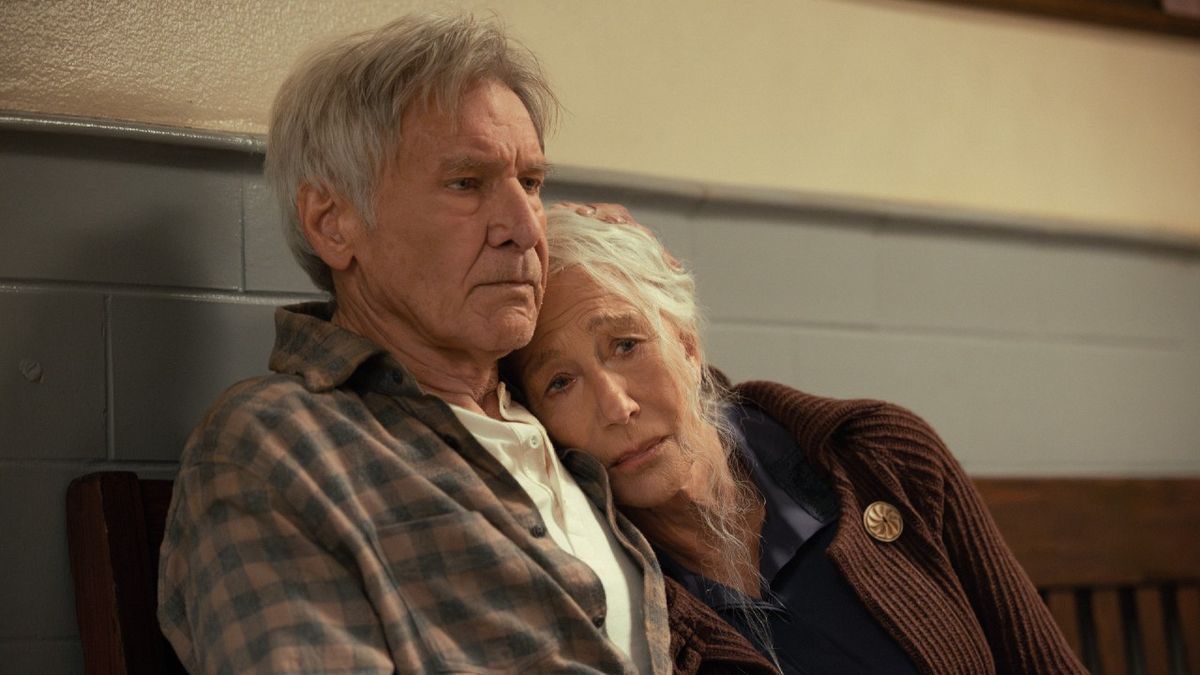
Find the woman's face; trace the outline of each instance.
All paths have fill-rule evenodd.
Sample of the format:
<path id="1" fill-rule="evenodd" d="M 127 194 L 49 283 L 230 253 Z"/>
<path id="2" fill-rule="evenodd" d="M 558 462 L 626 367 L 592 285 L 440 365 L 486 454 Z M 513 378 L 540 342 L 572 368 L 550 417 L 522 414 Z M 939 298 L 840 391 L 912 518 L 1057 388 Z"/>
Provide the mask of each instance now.
<path id="1" fill-rule="evenodd" d="M 637 306 L 602 289 L 579 268 L 569 268 L 550 280 L 532 342 L 514 356 L 531 409 L 561 447 L 576 447 L 599 460 L 607 468 L 616 501 L 622 505 L 640 508 L 658 506 L 676 494 L 692 480 L 693 458 L 685 449 L 688 431 L 696 416 L 687 403 L 689 386 L 698 386 L 699 367 L 677 334 L 658 336 Z"/>

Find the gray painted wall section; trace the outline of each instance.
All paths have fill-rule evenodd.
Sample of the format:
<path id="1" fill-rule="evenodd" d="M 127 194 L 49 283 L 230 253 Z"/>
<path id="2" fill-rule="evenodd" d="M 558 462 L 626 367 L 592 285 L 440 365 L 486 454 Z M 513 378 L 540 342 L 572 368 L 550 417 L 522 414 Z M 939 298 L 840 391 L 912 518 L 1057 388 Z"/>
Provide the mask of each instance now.
<path id="1" fill-rule="evenodd" d="M 781 206 L 694 193 L 597 187 L 576 176 L 547 190 L 546 199 L 622 201 L 696 271 L 709 319 L 706 335 L 710 359 L 734 379 L 771 378 L 820 394 L 893 399 L 928 417 L 971 472 L 997 474 L 1200 474 L 1200 250 L 1195 247 L 1048 234 L 1006 227 L 948 227 L 944 218 Z M 262 158 L 253 147 L 175 144 L 0 129 L 0 203 L 7 205 L 0 230 L 0 310 L 8 319 L 0 337 L 0 608 L 0 671 L 82 673 L 66 552 L 63 498 L 69 479 L 93 470 L 128 468 L 146 475 L 171 475 L 183 441 L 217 393 L 232 382 L 264 371 L 272 336 L 272 307 L 314 295 L 311 285 L 290 259 L 279 228 L 279 212 L 258 171 Z"/>

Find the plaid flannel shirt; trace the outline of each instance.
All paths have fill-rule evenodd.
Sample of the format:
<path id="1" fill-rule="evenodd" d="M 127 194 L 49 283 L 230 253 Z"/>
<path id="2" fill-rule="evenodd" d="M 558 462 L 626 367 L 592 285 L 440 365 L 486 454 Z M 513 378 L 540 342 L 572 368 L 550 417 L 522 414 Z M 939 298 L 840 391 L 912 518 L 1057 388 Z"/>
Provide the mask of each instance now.
<path id="1" fill-rule="evenodd" d="M 223 395 L 187 442 L 169 515 L 160 564 L 159 619 L 164 632 L 190 672 L 212 673 L 633 672 L 634 666 L 602 633 L 606 604 L 601 582 L 588 566 L 559 548 L 547 535 L 538 510 L 510 474 L 464 429 L 444 401 L 422 392 L 412 376 L 380 347 L 328 322 L 329 306 L 316 303 L 278 309 L 271 375 L 237 384 Z M 670 673 L 669 634 L 661 571 L 641 533 L 615 511 L 603 467 L 580 453 L 568 452 L 563 461 L 643 572 L 646 628 L 655 673 Z"/>

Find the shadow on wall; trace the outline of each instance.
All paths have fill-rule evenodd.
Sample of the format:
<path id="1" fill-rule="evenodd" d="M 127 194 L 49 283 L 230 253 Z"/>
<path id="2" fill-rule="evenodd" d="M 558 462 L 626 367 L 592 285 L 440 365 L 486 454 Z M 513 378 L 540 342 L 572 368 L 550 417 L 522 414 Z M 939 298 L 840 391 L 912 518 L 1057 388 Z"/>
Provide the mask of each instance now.
<path id="1" fill-rule="evenodd" d="M 25 370 L 43 369 L 42 384 L 61 383 L 69 404 L 26 406 L 19 426 L 29 429 L 27 458 L 105 457 L 104 435 L 82 441 L 88 450 L 65 450 L 53 431 L 66 419 L 103 421 L 105 400 L 109 404 L 114 460 L 176 460 L 186 435 L 222 388 L 241 378 L 265 371 L 271 340 L 272 299 L 260 300 L 243 293 L 242 188 L 244 177 L 260 170 L 257 156 L 117 139 L 5 132 L 0 167 L 6 177 L 0 195 L 11 215 L 0 249 L 0 275 L 13 285 L 7 301 L 32 310 L 37 320 L 23 323 L 33 332 L 29 337 L 9 337 L 4 343 L 36 345 L 53 363 L 31 359 Z M 53 368 L 71 374 L 69 381 L 46 376 Z"/>
<path id="2" fill-rule="evenodd" d="M 8 324 L 0 330 L 0 508 L 0 514 L 31 513 L 36 517 L 6 519 L 0 529 L 0 605 L 10 610 L 0 616 L 0 655 L 13 672 L 80 672 L 77 635 L 66 545 L 63 498 L 70 479 L 96 469 L 132 466 L 144 475 L 171 475 L 186 438 L 220 391 L 239 379 L 265 372 L 273 332 L 271 317 L 277 298 L 244 293 L 242 185 L 259 170 L 259 156 L 117 139 L 0 130 L 0 203 L 6 205 L 0 227 L 0 309 Z"/>

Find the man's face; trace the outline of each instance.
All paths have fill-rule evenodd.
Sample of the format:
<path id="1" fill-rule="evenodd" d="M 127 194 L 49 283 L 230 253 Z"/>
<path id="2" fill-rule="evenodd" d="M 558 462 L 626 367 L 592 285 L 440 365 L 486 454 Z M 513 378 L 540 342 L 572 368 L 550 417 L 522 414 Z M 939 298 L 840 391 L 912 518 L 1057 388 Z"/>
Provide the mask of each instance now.
<path id="1" fill-rule="evenodd" d="M 473 86 L 462 98 L 456 125 L 446 115 L 417 105 L 402 117 L 400 146 L 392 168 L 385 172 L 376 191 L 374 228 L 362 230 L 355 245 L 356 281 L 367 311 L 387 322 L 398 321 L 409 335 L 436 349 L 495 359 L 527 343 L 532 336 L 545 287 L 547 255 L 545 233 L 546 221 L 539 194 L 547 167 L 534 126 L 523 104 L 509 88 L 491 80 Z"/>

